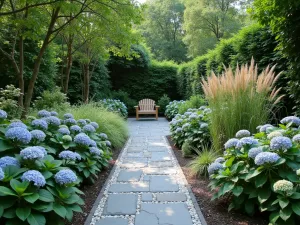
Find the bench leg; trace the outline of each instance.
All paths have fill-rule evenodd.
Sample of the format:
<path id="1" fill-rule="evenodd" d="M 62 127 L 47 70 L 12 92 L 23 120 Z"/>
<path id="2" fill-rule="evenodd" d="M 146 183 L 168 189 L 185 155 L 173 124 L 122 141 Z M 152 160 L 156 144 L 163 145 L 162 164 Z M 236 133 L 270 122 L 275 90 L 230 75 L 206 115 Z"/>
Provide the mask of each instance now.
<path id="1" fill-rule="evenodd" d="M 158 110 L 156 110 L 156 120 L 158 120 Z"/>

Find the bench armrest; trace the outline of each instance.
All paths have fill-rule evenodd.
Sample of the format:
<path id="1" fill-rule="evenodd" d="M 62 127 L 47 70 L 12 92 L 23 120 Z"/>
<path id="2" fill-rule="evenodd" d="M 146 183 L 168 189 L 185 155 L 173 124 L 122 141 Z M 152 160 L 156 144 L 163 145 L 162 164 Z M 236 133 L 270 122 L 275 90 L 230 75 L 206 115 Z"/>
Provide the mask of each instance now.
<path id="1" fill-rule="evenodd" d="M 160 108 L 160 106 L 156 105 L 155 104 L 155 108 Z"/>
<path id="2" fill-rule="evenodd" d="M 134 106 L 134 108 L 138 108 L 140 106 Z"/>

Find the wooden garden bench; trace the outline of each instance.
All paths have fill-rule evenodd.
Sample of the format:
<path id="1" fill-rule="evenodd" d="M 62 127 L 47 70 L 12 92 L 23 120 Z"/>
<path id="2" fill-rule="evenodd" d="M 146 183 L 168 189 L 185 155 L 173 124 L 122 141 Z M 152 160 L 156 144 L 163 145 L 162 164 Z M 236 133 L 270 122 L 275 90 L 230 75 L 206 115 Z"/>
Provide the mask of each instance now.
<path id="1" fill-rule="evenodd" d="M 158 118 L 158 112 L 159 106 L 155 105 L 155 101 L 151 99 L 142 99 L 144 100 L 140 100 L 138 106 L 135 106 L 136 112 L 136 120 L 139 120 L 139 115 L 142 114 L 155 114 L 156 116 L 156 121 Z"/>

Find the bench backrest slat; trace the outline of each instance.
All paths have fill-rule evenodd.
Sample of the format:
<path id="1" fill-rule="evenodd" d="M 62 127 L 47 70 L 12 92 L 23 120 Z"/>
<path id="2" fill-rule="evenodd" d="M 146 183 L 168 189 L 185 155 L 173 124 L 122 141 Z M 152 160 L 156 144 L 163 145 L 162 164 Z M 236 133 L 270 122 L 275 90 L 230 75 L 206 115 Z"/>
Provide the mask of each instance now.
<path id="1" fill-rule="evenodd" d="M 149 111 L 154 110 L 155 105 L 155 101 L 151 99 L 144 99 L 139 101 L 139 106 L 140 110 L 145 111 Z"/>

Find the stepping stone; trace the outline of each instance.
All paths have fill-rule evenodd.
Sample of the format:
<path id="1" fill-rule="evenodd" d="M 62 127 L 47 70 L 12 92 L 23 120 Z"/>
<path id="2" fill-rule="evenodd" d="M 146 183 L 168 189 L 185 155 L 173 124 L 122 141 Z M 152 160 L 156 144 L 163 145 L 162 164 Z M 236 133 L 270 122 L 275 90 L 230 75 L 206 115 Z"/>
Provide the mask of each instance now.
<path id="1" fill-rule="evenodd" d="M 143 152 L 132 152 L 134 153 L 128 152 L 130 153 L 125 154 L 124 158 L 140 158 L 144 157 L 144 156 Z"/>
<path id="2" fill-rule="evenodd" d="M 153 151 L 152 156 L 150 160 L 153 161 L 170 161 L 171 159 L 171 157 L 169 153 L 167 152 L 154 152 Z"/>
<path id="3" fill-rule="evenodd" d="M 125 158 L 122 163 L 121 166 L 121 167 L 134 168 L 139 168 L 146 167 L 148 163 L 148 160 L 145 158 Z"/>
<path id="4" fill-rule="evenodd" d="M 106 215 L 132 215 L 136 214 L 137 204 L 138 196 L 134 194 L 112 194 L 108 196 L 108 199 L 106 205 L 105 205 L 103 214 Z"/>
<path id="5" fill-rule="evenodd" d="M 150 176 L 148 175 L 144 175 L 143 180 L 144 181 L 150 181 Z"/>
<path id="6" fill-rule="evenodd" d="M 158 201 L 168 201 L 177 202 L 186 201 L 187 199 L 186 195 L 183 193 L 165 193 L 161 194 L 156 194 L 157 200 Z"/>
<path id="7" fill-rule="evenodd" d="M 110 217 L 108 218 L 103 218 L 98 221 L 98 223 L 97 221 L 95 225 L 128 225 L 128 220 L 126 219 L 120 218 L 116 218 Z"/>
<path id="8" fill-rule="evenodd" d="M 152 153 L 150 152 L 145 152 L 144 151 L 143 156 L 148 158 L 152 157 Z"/>
<path id="9" fill-rule="evenodd" d="M 159 167 L 157 168 L 164 167 L 173 167 L 173 165 L 172 161 L 150 161 L 149 163 L 149 167 Z"/>
<path id="10" fill-rule="evenodd" d="M 135 218 L 135 225 L 193 225 L 192 219 L 187 206 L 185 203 L 168 204 L 150 203 L 142 203 L 141 206 L 141 210 L 140 214 L 137 214 Z"/>
<path id="11" fill-rule="evenodd" d="M 148 192 L 150 191 L 149 184 L 148 182 L 134 182 L 136 183 L 119 184 L 121 183 L 116 184 L 112 184 L 109 189 L 108 191 L 110 192 L 117 193 L 124 192 L 122 193 L 135 192 Z"/>
<path id="12" fill-rule="evenodd" d="M 128 153 L 135 152 L 143 152 L 144 149 L 146 149 L 146 147 L 129 147 L 127 150 Z"/>
<path id="13" fill-rule="evenodd" d="M 152 175 L 163 175 L 176 174 L 177 172 L 177 170 L 173 167 L 167 167 L 155 168 L 151 167 L 153 168 L 144 168 L 143 170 L 145 174 Z"/>
<path id="14" fill-rule="evenodd" d="M 175 179 L 171 179 L 173 178 L 170 176 L 152 176 L 150 182 L 150 191 L 153 192 L 174 192 L 179 191 L 179 187 Z"/>
<path id="15" fill-rule="evenodd" d="M 121 170 L 118 176 L 117 181 L 120 182 L 130 182 L 139 181 L 141 177 L 142 173 L 142 170 L 135 170 L 129 169 L 127 170 Z"/>
<path id="16" fill-rule="evenodd" d="M 150 152 L 167 152 L 168 149 L 166 147 L 162 146 L 148 146 L 147 150 Z"/>
<path id="17" fill-rule="evenodd" d="M 153 197 L 151 193 L 143 193 L 142 195 L 142 199 L 141 200 L 145 202 L 148 202 L 153 200 Z"/>
<path id="18" fill-rule="evenodd" d="M 162 142 L 148 141 L 148 147 L 166 147 L 165 143 Z"/>

